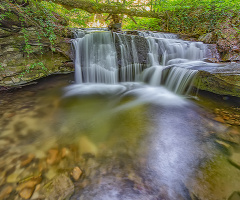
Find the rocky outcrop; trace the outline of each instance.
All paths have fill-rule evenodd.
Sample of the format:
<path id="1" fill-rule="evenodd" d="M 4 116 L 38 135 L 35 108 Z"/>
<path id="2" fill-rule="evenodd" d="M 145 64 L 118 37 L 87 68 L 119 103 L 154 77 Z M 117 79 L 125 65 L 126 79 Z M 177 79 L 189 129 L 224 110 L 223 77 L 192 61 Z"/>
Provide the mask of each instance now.
<path id="1" fill-rule="evenodd" d="M 118 62 L 119 67 L 121 67 L 121 52 L 120 45 L 122 44 L 126 47 L 127 53 L 127 58 L 128 63 L 134 63 L 133 47 L 132 43 L 134 43 L 137 51 L 138 62 L 141 64 L 147 64 L 147 59 L 149 48 L 148 43 L 146 38 L 137 35 L 125 34 L 118 34 L 116 35 L 115 36 L 115 47 L 117 52 L 117 56 Z"/>
<path id="2" fill-rule="evenodd" d="M 70 40 L 65 37 L 68 37 L 68 32 L 65 26 L 67 21 L 55 13 L 51 13 L 51 22 L 45 17 L 42 21 L 42 11 L 39 7 L 35 13 L 34 9 L 37 9 L 32 5 L 30 6 L 29 2 L 25 3 L 21 1 L 14 1 L 10 7 L 8 2 L 2 1 L 0 9 L 0 14 L 3 14 L 0 20 L 0 60 L 1 58 L 0 67 L 0 86 L 9 86 L 23 84 L 32 80 L 54 73 L 64 71 L 72 71 L 71 65 L 69 68 L 69 61 L 71 61 Z M 24 12 L 30 14 L 23 19 Z"/>
<path id="3" fill-rule="evenodd" d="M 235 17 L 227 19 L 227 20 L 219 24 L 213 32 L 207 33 L 199 37 L 198 40 L 208 44 L 216 44 L 216 48 L 219 55 L 219 58 L 215 61 L 218 62 L 225 62 L 240 61 L 240 39 L 239 26 L 240 20 L 239 16 L 235 16 Z"/>
<path id="4" fill-rule="evenodd" d="M 199 71 L 196 78 L 194 82 L 194 86 L 199 89 L 202 90 L 209 91 L 217 94 L 224 95 L 229 95 L 233 96 L 240 97 L 240 64 L 234 63 L 226 65 L 219 66 L 219 65 L 207 67 L 199 67 L 195 68 Z"/>
<path id="5" fill-rule="evenodd" d="M 16 85 L 25 83 L 35 79 L 54 73 L 64 71 L 71 71 L 73 66 L 69 66 L 69 62 L 71 62 L 70 39 L 59 37 L 53 47 L 47 38 L 44 38 L 40 41 L 38 40 L 37 35 L 38 34 L 37 27 L 30 27 L 25 29 L 28 34 L 28 45 L 30 53 L 28 54 L 24 49 L 25 45 L 24 34 L 22 30 L 17 33 L 7 33 L 10 35 L 0 37 L 0 57 L 1 61 L 0 72 L 0 85 Z"/>

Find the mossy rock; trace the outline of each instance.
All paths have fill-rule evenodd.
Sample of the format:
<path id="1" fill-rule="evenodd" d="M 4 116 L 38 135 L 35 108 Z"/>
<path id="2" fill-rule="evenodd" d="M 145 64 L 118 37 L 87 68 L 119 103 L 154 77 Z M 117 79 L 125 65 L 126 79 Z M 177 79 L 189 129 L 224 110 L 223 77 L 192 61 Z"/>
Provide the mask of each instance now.
<path id="1" fill-rule="evenodd" d="M 194 82 L 194 86 L 199 89 L 211 92 L 222 95 L 229 95 L 233 96 L 240 97 L 240 74 L 216 73 L 212 73 L 204 71 L 199 71 L 199 72 Z"/>

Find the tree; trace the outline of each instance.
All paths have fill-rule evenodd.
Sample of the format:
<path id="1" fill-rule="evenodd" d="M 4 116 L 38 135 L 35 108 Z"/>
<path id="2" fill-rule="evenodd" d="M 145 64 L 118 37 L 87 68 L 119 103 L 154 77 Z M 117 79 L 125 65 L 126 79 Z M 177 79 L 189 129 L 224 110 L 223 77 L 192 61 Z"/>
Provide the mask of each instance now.
<path id="1" fill-rule="evenodd" d="M 98 3 L 98 1 L 82 0 L 54 0 L 54 3 L 60 4 L 61 5 L 68 9 L 78 8 L 86 11 L 90 13 L 101 13 L 120 14 L 124 14 L 130 16 L 142 17 L 155 18 L 161 18 L 165 15 L 164 14 L 151 11 L 142 10 L 133 8 L 125 7 L 126 1 L 123 1 L 123 3 L 118 2 L 112 5 L 113 4 L 105 3 Z M 50 1 L 52 0 L 48 0 L 46 1 Z"/>

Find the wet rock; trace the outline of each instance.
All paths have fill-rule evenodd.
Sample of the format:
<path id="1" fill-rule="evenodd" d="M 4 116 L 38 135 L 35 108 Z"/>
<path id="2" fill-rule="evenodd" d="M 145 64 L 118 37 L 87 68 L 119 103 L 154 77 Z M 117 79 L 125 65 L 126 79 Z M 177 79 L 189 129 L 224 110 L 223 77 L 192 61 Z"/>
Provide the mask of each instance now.
<path id="1" fill-rule="evenodd" d="M 38 171 L 41 172 L 47 168 L 47 165 L 45 161 L 43 160 L 41 160 L 38 165 Z"/>
<path id="2" fill-rule="evenodd" d="M 63 149 L 62 147 L 61 153 L 61 157 L 64 158 L 69 155 L 70 152 L 69 149 L 68 149 L 64 147 Z"/>
<path id="3" fill-rule="evenodd" d="M 220 123 L 224 123 L 225 122 L 224 119 L 219 116 L 218 116 L 214 118 L 214 120 L 220 122 Z"/>
<path id="4" fill-rule="evenodd" d="M 27 165 L 34 159 L 34 155 L 33 154 L 29 154 L 26 159 L 22 160 L 20 166 L 21 167 L 23 167 Z"/>
<path id="5" fill-rule="evenodd" d="M 229 155 L 229 153 L 230 155 L 233 150 L 232 146 L 226 142 L 224 141 L 219 140 L 215 140 L 216 142 L 220 147 L 222 151 Z"/>
<path id="6" fill-rule="evenodd" d="M 51 149 L 48 151 L 47 164 L 51 165 L 56 163 L 59 162 L 58 156 L 59 152 L 58 149 Z"/>
<path id="7" fill-rule="evenodd" d="M 40 174 L 39 176 L 27 178 L 25 180 L 21 181 L 20 182 L 16 189 L 17 191 L 21 191 L 26 188 L 36 188 L 34 187 L 42 181 L 42 178 Z"/>
<path id="8" fill-rule="evenodd" d="M 205 43 L 209 43 L 207 44 L 212 43 L 216 41 L 216 37 L 211 31 L 210 33 L 206 33 L 206 34 L 200 36 L 198 40 L 204 42 Z"/>
<path id="9" fill-rule="evenodd" d="M 14 183 L 19 181 L 19 175 L 22 173 L 23 169 L 18 169 L 15 171 L 7 177 L 7 183 Z"/>
<path id="10" fill-rule="evenodd" d="M 45 194 L 45 199 L 52 200 L 56 200 L 56 199 L 60 200 L 69 199 L 73 193 L 74 191 L 74 186 L 70 178 L 68 177 L 64 174 L 60 174 L 54 178 L 44 186 L 43 190 L 44 196 Z"/>
<path id="11" fill-rule="evenodd" d="M 50 180 L 50 179 L 54 178 L 57 174 L 57 168 L 51 168 L 45 173 L 45 177 Z"/>
<path id="12" fill-rule="evenodd" d="M 219 140 L 216 140 L 217 143 L 228 149 L 232 146 L 227 143 Z"/>
<path id="13" fill-rule="evenodd" d="M 235 192 L 234 191 L 228 199 L 229 200 L 240 200 L 240 192 L 236 191 Z"/>
<path id="14" fill-rule="evenodd" d="M 43 187 L 41 186 L 43 185 L 39 184 L 37 185 L 36 186 L 34 192 L 31 198 L 31 199 L 38 200 L 43 200 L 45 198 L 43 194 L 39 192 L 41 191 L 39 190 Z"/>
<path id="15" fill-rule="evenodd" d="M 7 186 L 6 186 L 1 190 L 0 195 L 0 199 L 4 199 L 8 197 L 11 192 L 12 192 L 13 188 L 13 187 L 9 185 Z"/>
<path id="16" fill-rule="evenodd" d="M 196 69 L 200 70 L 199 71 L 194 82 L 194 86 L 199 89 L 215 93 L 215 94 L 228 95 L 233 96 L 240 97 L 240 76 L 238 75 L 240 71 L 240 65 L 237 63 L 231 63 L 231 64 L 213 67 L 205 68 L 207 67 L 197 67 Z"/>
<path id="17" fill-rule="evenodd" d="M 15 114 L 14 112 L 7 112 L 3 114 L 3 118 L 5 118 L 5 119 L 13 117 Z"/>
<path id="18" fill-rule="evenodd" d="M 36 188 L 25 188 L 21 190 L 19 194 L 19 196 L 23 198 L 24 199 L 29 199 L 32 195 L 35 189 Z"/>
<path id="19" fill-rule="evenodd" d="M 78 167 L 74 167 L 74 169 L 73 169 L 71 174 L 74 180 L 77 181 L 80 177 L 82 173 L 82 170 Z"/>
<path id="20" fill-rule="evenodd" d="M 231 164 L 239 169 L 240 169 L 240 153 L 238 153 L 234 152 L 230 157 L 229 159 L 228 159 Z"/>
<path id="21" fill-rule="evenodd" d="M 95 155 L 98 153 L 98 149 L 95 145 L 95 144 L 90 141 L 86 136 L 82 136 L 79 141 L 79 150 L 81 154 L 84 154 L 89 153 Z"/>

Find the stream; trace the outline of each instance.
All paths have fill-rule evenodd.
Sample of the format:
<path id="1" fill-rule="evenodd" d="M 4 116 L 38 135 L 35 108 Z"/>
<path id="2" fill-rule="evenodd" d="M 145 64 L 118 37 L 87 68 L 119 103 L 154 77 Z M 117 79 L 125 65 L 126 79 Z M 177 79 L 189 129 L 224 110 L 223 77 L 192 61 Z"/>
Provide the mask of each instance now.
<path id="1" fill-rule="evenodd" d="M 159 44 L 167 45 L 169 49 L 161 50 L 164 56 L 158 57 L 159 50 L 153 37 L 148 38 L 149 52 L 148 68 L 138 63 L 137 56 L 131 53 L 134 64 L 129 65 L 126 51 L 134 51 L 135 47 L 132 39 L 131 46 L 124 42 L 124 37 L 120 36 L 122 69 L 118 70 L 113 47 L 108 33 L 101 32 L 102 36 L 96 33 L 84 35 L 72 42 L 75 46 L 75 74 L 57 75 L 41 79 L 38 84 L 26 86 L 20 89 L 1 92 L 0 105 L 0 199 L 44 199 L 99 200 L 189 200 L 214 200 L 227 199 L 231 200 L 240 199 L 240 127 L 220 120 L 227 113 L 239 122 L 239 99 L 231 97 L 222 97 L 212 94 L 198 93 L 190 87 L 197 70 L 188 70 L 203 62 L 205 48 L 203 44 L 180 41 L 172 35 L 155 35 Z M 49 182 L 62 174 L 66 175 L 73 186 L 56 190 L 57 186 L 49 186 Z M 72 170 L 77 168 L 81 170 L 81 174 L 77 178 Z M 81 53 L 87 46 L 90 53 Z M 186 53 L 181 52 L 185 47 L 189 48 Z M 61 181 L 61 185 L 69 185 Z M 73 191 L 67 195 L 67 190 Z M 175 54 L 167 52 L 173 50 Z M 163 72 L 168 69 L 168 73 Z"/>

